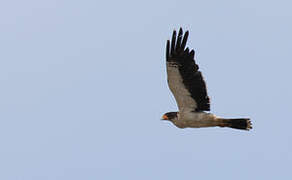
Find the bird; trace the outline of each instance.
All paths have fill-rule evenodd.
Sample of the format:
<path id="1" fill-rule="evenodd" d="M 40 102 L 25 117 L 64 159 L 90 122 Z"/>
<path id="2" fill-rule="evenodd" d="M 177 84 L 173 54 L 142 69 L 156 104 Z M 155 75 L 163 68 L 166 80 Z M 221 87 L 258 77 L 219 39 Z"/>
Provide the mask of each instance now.
<path id="1" fill-rule="evenodd" d="M 178 34 L 175 29 L 173 32 L 171 41 L 167 39 L 166 48 L 166 62 L 167 80 L 169 88 L 175 98 L 178 108 L 178 112 L 168 112 L 163 115 L 161 119 L 172 122 L 177 128 L 191 128 L 214 127 L 225 127 L 243 130 L 248 130 L 252 129 L 252 124 L 249 118 L 223 118 L 206 111 L 210 111 L 210 99 L 208 95 L 205 81 L 198 65 L 195 60 L 195 53 L 194 49 L 190 50 L 186 45 L 190 31 L 183 32 L 182 28 L 180 28 Z"/>

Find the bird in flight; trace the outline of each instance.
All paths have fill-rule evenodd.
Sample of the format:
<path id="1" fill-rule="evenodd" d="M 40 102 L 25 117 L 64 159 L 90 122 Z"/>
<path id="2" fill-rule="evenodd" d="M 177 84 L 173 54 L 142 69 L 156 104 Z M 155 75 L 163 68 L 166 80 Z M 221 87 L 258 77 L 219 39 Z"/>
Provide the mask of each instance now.
<path id="1" fill-rule="evenodd" d="M 172 122 L 176 126 L 180 128 L 188 128 L 213 127 L 217 126 L 222 127 L 226 127 L 244 130 L 248 130 L 252 129 L 250 118 L 238 118 L 234 119 L 217 117 L 213 114 L 204 111 L 210 111 L 210 99 L 207 94 L 206 85 L 201 72 L 200 73 L 199 68 L 194 59 L 195 52 L 186 47 L 189 32 L 187 31 L 183 34 L 182 28 L 179 28 L 178 37 L 176 32 L 174 29 L 171 41 L 167 40 L 166 49 L 166 57 L 167 77 L 168 85 L 176 100 L 179 112 L 170 112 L 166 113 L 162 116 L 162 120 L 167 120 Z"/>

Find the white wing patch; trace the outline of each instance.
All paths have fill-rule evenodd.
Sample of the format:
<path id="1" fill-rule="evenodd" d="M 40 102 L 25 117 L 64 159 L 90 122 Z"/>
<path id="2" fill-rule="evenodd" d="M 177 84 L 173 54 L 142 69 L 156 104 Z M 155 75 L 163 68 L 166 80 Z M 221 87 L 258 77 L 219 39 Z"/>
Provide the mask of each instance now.
<path id="1" fill-rule="evenodd" d="M 167 62 L 167 67 L 168 83 L 169 87 L 173 94 L 175 98 L 180 112 L 187 111 L 189 112 L 194 110 L 197 108 L 197 104 L 195 100 L 191 97 L 191 95 L 188 90 L 184 86 L 182 78 L 179 72 L 178 65 L 174 62 Z"/>

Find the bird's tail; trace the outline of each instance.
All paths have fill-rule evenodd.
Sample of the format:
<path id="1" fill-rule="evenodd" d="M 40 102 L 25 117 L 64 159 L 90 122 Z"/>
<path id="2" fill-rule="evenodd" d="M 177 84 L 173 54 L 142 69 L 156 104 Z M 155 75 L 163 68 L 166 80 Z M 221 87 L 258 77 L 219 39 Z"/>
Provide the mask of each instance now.
<path id="1" fill-rule="evenodd" d="M 252 129 L 252 124 L 249 118 L 245 118 L 231 119 L 227 119 L 219 118 L 220 123 L 221 122 L 219 126 L 222 127 L 228 127 L 238 129 L 244 130 L 248 130 Z"/>

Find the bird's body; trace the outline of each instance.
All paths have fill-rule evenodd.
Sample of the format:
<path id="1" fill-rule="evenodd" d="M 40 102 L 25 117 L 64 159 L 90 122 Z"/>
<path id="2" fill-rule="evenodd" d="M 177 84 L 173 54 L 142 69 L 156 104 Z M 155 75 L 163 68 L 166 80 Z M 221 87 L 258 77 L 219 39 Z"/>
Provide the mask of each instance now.
<path id="1" fill-rule="evenodd" d="M 216 116 L 210 113 L 202 112 L 192 112 L 186 111 L 188 112 L 180 112 L 177 114 L 177 118 L 173 119 L 173 124 L 180 128 L 185 128 L 189 127 L 192 128 L 209 127 L 216 126 L 220 124 L 218 118 L 217 120 Z"/>
<path id="2" fill-rule="evenodd" d="M 169 87 L 175 98 L 178 106 L 179 112 L 171 112 L 164 114 L 162 119 L 171 121 L 175 125 L 180 128 L 185 128 L 189 127 L 194 128 L 219 126 L 220 127 L 232 127 L 232 128 L 248 130 L 251 129 L 251 124 L 250 120 L 246 118 L 232 119 L 226 119 L 218 117 L 210 113 L 204 112 L 210 110 L 210 100 L 208 96 L 206 87 L 205 82 L 201 73 L 199 70 L 199 66 L 195 63 L 194 56 L 194 50 L 189 51 L 189 49 L 185 48 L 188 36 L 188 30 L 184 36 L 181 28 L 176 41 L 176 31 L 173 32 L 172 40 L 170 46 L 170 41 L 167 41 L 166 54 L 167 79 Z"/>

